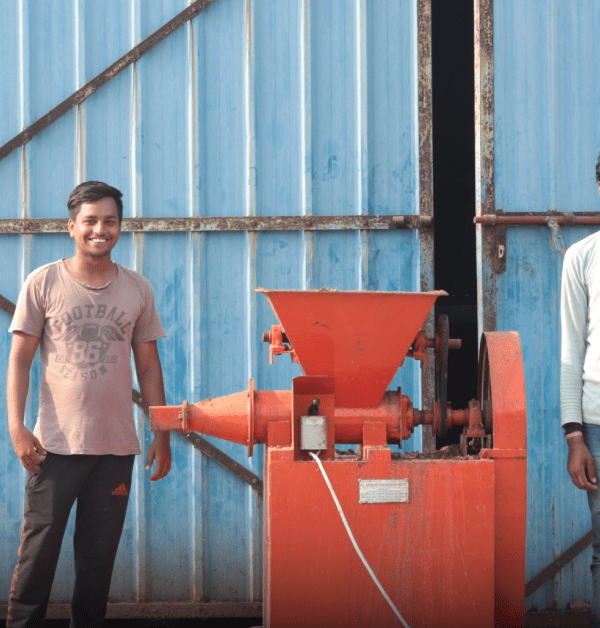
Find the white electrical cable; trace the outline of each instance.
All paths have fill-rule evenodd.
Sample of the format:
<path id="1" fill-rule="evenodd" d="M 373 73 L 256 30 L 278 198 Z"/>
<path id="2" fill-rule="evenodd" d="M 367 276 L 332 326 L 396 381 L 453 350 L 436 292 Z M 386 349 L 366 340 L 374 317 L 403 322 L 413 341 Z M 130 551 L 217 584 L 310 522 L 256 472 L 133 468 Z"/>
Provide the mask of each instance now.
<path id="1" fill-rule="evenodd" d="M 312 452 L 308 452 L 316 461 L 332 496 L 343 523 L 354 547 L 359 557 L 376 585 L 379 589 L 385 599 L 405 628 L 410 628 L 390 598 L 385 591 L 363 555 L 355 539 L 344 514 L 338 499 L 325 470 L 318 456 Z"/>

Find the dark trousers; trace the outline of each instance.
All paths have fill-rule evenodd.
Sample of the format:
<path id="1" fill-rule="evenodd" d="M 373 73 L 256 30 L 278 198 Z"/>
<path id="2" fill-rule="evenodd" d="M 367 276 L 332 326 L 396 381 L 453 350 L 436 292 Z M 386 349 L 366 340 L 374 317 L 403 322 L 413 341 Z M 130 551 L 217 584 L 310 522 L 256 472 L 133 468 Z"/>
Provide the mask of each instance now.
<path id="1" fill-rule="evenodd" d="M 74 539 L 75 581 L 72 603 L 71 628 L 93 628 L 101 625 L 104 618 L 114 563 L 125 517 L 131 483 L 134 456 L 96 455 L 57 455 L 49 452 L 41 465 L 41 473 L 36 475 L 28 474 L 26 486 L 23 530 L 8 602 L 7 628 L 33 628 L 43 625 L 64 533 L 72 506 L 77 501 Z"/>

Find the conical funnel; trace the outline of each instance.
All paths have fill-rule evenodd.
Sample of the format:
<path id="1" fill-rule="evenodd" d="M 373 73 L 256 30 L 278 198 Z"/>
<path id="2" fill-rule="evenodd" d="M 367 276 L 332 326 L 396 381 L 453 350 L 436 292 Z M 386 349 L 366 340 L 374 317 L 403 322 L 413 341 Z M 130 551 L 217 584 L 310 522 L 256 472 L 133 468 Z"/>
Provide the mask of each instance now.
<path id="1" fill-rule="evenodd" d="M 438 296 L 447 296 L 443 290 L 424 293 L 320 290 L 315 291 L 269 290 L 259 288 L 267 297 L 287 336 L 307 376 L 332 376 L 335 381 L 335 403 L 337 407 L 377 407 L 397 370 L 401 365 L 421 326 Z"/>

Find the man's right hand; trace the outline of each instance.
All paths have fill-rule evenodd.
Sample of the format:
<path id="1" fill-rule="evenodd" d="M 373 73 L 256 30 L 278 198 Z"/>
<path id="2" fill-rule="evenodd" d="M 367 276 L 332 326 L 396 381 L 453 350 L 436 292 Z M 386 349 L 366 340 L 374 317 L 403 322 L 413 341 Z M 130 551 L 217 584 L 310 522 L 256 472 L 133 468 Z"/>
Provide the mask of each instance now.
<path id="1" fill-rule="evenodd" d="M 597 485 L 596 470 L 594 460 L 589 450 L 584 441 L 582 432 L 567 439 L 569 448 L 567 468 L 573 482 L 579 489 L 586 490 L 597 490 Z"/>
<path id="2" fill-rule="evenodd" d="M 40 442 L 32 432 L 21 424 L 10 428 L 11 437 L 14 449 L 23 467 L 32 474 L 37 474 L 41 472 L 40 463 L 46 458 L 46 452 Z"/>
<path id="3" fill-rule="evenodd" d="M 7 403 L 8 425 L 14 449 L 21 463 L 30 473 L 36 474 L 41 472 L 39 464 L 44 460 L 46 453 L 40 442 L 31 431 L 24 426 L 24 414 L 27 395 L 29 387 L 29 371 L 40 340 L 38 337 L 18 331 L 14 331 L 12 340 L 7 373 Z"/>

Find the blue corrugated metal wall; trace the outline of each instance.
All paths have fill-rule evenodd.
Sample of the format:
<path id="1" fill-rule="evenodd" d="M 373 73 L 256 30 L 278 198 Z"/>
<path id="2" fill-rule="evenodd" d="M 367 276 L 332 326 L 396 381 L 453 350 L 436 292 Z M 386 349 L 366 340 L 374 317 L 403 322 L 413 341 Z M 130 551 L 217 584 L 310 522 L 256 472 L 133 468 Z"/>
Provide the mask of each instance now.
<path id="1" fill-rule="evenodd" d="M 417 0 L 329 0 L 218 0 L 34 139 L 0 162 L 0 218 L 65 218 L 68 192 L 81 180 L 102 179 L 124 191 L 125 217 L 285 215 L 418 214 L 420 208 L 417 45 Z M 113 259 L 142 273 L 150 280 L 168 338 L 159 342 L 168 403 L 190 402 L 244 390 L 253 376 L 257 389 L 289 389 L 298 369 L 285 359 L 270 367 L 260 333 L 276 322 L 263 296 L 254 294 L 254 287 L 420 290 L 420 273 L 430 277 L 431 269 L 421 269 L 418 232 L 392 231 L 124 233 Z M 255 601 L 262 597 L 262 527 L 260 498 L 252 489 L 173 435 L 174 468 L 166 479 L 151 486 L 139 461 L 110 597 L 116 602 Z M 0 28 L 1 146 L 186 7 L 186 0 L 56 0 L 49 2 L 11 0 L 4 3 Z M 20 533 L 24 472 L 14 455 L 4 421 L 0 424 L 0 570 L 0 601 L 6 600 Z M 74 252 L 67 234 L 0 235 L 0 293 L 14 302 L 26 273 L 41 265 Z M 72 584 L 71 520 L 52 593 L 52 602 L 69 601 Z M 420 372 L 408 362 L 394 380 L 418 405 Z M 261 473 L 261 446 L 250 460 L 243 447 L 214 439 L 225 452 L 257 473 Z M 10 338 L 6 332 L 0 338 L 0 415 L 5 415 L 4 381 Z M 137 411 L 138 434 L 147 448 L 149 437 L 145 418 Z M 33 427 L 38 393 L 29 396 L 26 423 Z M 1 327 L 8 329 L 10 317 L 0 310 Z M 36 392 L 40 370 L 36 366 L 31 388 Z"/>
<path id="2" fill-rule="evenodd" d="M 493 137 L 482 138 L 494 147 L 495 207 L 508 212 L 546 212 L 552 209 L 562 212 L 597 211 L 599 204 L 593 171 L 600 146 L 600 91 L 597 79 L 600 62 L 600 3 L 595 0 L 564 2 L 560 0 L 496 0 L 493 4 L 493 56 L 494 122 Z M 566 447 L 560 425 L 559 400 L 559 369 L 560 335 L 559 310 L 562 257 L 551 242 L 548 227 L 507 227 L 506 272 L 495 276 L 483 274 L 481 300 L 496 311 L 497 329 L 519 331 L 524 354 L 528 411 L 528 476 L 527 577 L 528 581 L 591 529 L 586 495 L 574 487 L 566 471 Z M 589 570 L 591 552 L 589 548 L 527 599 L 527 607 L 565 606 L 572 598 L 591 600 L 591 580 Z M 598 228 L 562 227 L 567 246 L 581 239 Z M 481 204 L 488 202 L 489 178 L 483 177 Z"/>

